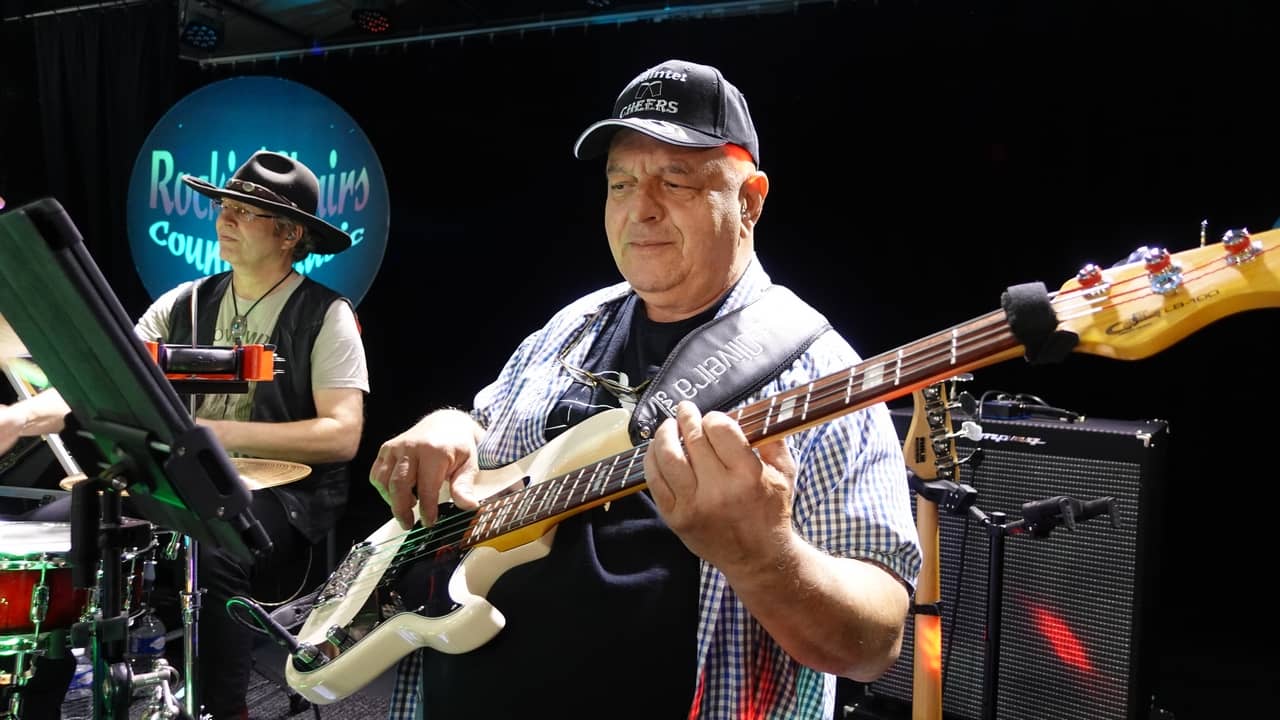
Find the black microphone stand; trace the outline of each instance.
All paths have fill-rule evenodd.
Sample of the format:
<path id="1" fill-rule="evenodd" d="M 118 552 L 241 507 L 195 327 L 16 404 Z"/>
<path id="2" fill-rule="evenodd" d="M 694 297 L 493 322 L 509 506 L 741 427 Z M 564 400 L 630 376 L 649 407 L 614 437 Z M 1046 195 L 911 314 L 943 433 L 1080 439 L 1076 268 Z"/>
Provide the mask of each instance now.
<path id="1" fill-rule="evenodd" d="M 986 527 L 989 543 L 987 605 L 982 687 L 982 720 L 995 720 L 996 712 L 1002 613 L 1002 593 L 1006 536 L 1028 534 L 1036 538 L 1044 538 L 1061 523 L 1074 531 L 1078 523 L 1101 514 L 1109 514 L 1113 527 L 1119 527 L 1114 497 L 1105 497 L 1085 502 L 1064 496 L 1055 496 L 1043 500 L 1027 502 L 1022 505 L 1023 518 L 1008 522 L 1006 513 L 995 511 L 988 514 L 973 504 L 967 507 L 967 514 Z"/>
<path id="2" fill-rule="evenodd" d="M 1113 527 L 1119 527 L 1114 498 L 1109 496 L 1083 502 L 1066 496 L 1057 496 L 1025 503 L 1021 507 L 1023 518 L 1008 522 L 1006 513 L 995 511 L 987 513 L 974 504 L 978 492 L 967 484 L 945 479 L 939 479 L 927 482 L 912 474 L 910 480 L 913 490 L 945 512 L 955 515 L 969 515 L 986 529 L 989 540 L 987 599 L 981 703 L 983 720 L 996 720 L 996 711 L 1002 615 L 1002 593 L 1006 536 L 1026 534 L 1043 539 L 1058 525 L 1063 524 L 1074 531 L 1079 523 L 1104 513 L 1110 516 Z"/>

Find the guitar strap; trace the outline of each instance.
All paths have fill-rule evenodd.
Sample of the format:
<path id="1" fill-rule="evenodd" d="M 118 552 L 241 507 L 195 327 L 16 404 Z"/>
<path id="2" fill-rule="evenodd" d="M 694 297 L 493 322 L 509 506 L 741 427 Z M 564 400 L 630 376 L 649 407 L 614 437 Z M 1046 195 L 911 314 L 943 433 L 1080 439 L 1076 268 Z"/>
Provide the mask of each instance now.
<path id="1" fill-rule="evenodd" d="M 638 445 L 650 439 L 663 419 L 674 416 L 676 404 L 685 400 L 693 402 L 702 412 L 730 409 L 787 369 L 830 325 L 826 318 L 784 286 L 774 285 L 755 301 L 702 325 L 681 340 L 638 400 L 628 428 L 632 443 Z"/>

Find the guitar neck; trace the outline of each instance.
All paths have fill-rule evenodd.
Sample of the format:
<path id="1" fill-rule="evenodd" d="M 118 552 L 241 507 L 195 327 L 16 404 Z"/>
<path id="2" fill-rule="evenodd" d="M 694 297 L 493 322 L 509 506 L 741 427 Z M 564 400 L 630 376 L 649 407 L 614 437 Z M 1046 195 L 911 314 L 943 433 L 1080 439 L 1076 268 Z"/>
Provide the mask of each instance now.
<path id="1" fill-rule="evenodd" d="M 1009 330 L 1004 311 L 995 311 L 965 324 L 935 334 L 801 386 L 742 407 L 732 412 L 752 446 L 815 426 L 867 406 L 899 397 L 939 380 L 1018 355 L 1021 347 Z M 570 516 L 644 489 L 643 465 L 647 442 L 568 473 L 482 503 L 462 546 L 485 544 L 505 535 L 537 525 L 552 524 Z"/>
<path id="2" fill-rule="evenodd" d="M 1249 309 L 1280 306 L 1280 252 L 1280 229 L 1255 235 L 1240 233 L 1221 243 L 1176 253 L 1154 252 L 1144 261 L 1103 270 L 1088 266 L 1048 298 L 1060 331 L 1073 333 L 1079 339 L 1072 351 L 1119 359 L 1138 359 L 1154 354 L 1221 317 Z M 732 411 L 752 446 L 808 428 L 870 405 L 895 399 L 950 377 L 1020 356 L 1025 349 L 1011 329 L 1006 311 L 997 310 L 867 360 L 852 367 Z M 464 544 L 486 543 L 502 535 L 571 515 L 644 488 L 643 461 L 646 445 L 640 445 L 574 471 L 482 504 Z"/>
<path id="3" fill-rule="evenodd" d="M 1021 354 L 1022 347 L 1009 328 L 1005 311 L 999 310 L 871 358 L 850 368 L 741 408 L 732 413 L 753 446 L 821 424 L 858 409 L 904 396 L 918 389 L 958 374 L 994 364 Z"/>

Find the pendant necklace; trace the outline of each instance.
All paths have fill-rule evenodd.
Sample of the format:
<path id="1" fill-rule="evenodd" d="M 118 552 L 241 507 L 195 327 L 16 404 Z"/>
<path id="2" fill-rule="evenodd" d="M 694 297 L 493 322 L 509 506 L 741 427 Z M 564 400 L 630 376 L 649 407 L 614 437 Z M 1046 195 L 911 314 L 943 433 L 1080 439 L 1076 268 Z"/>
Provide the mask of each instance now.
<path id="1" fill-rule="evenodd" d="M 242 344 L 242 338 L 247 326 L 247 317 L 258 304 L 294 273 L 291 267 L 284 276 L 255 301 L 251 305 L 243 314 L 239 312 L 234 283 L 234 277 L 231 282 L 232 298 L 234 315 L 230 329 L 233 341 L 237 345 Z"/>

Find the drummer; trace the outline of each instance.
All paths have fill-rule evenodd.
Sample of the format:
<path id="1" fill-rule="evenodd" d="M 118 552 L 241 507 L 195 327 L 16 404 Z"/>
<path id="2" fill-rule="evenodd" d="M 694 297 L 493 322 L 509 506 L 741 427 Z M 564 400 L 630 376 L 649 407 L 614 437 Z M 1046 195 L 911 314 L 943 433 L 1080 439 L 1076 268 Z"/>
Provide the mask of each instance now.
<path id="1" fill-rule="evenodd" d="M 194 293 L 198 321 L 196 345 L 272 344 L 286 363 L 274 382 L 251 383 L 247 394 L 208 394 L 198 398 L 196 416 L 231 454 L 291 461 L 313 466 L 308 478 L 253 493 L 252 511 L 276 545 L 269 559 L 251 568 L 242 567 L 221 551 L 200 546 L 198 579 L 205 592 L 200 615 L 197 693 L 214 718 L 248 717 L 245 702 L 254 633 L 229 617 L 223 607 L 231 595 L 253 596 L 265 603 L 285 600 L 302 586 L 296 569 L 320 568 L 320 557 L 307 558 L 344 511 L 348 493 L 347 463 L 356 456 L 363 426 L 364 396 L 369 390 L 365 353 L 351 301 L 295 271 L 294 265 L 311 253 L 335 254 L 351 246 L 348 234 L 318 217 L 319 184 L 316 175 L 300 162 L 285 155 L 262 151 L 251 156 L 221 187 L 187 175 L 181 179 L 197 193 L 208 198 L 214 214 L 220 257 L 232 266 L 230 271 L 182 284 L 157 298 L 134 327 L 141 338 L 175 345 L 192 343 L 190 305 Z M 19 436 L 60 431 L 69 408 L 53 390 L 9 406 L 0 406 L 0 453 L 11 447 Z M 37 511 L 39 519 L 48 519 L 59 510 L 49 505 Z"/>

